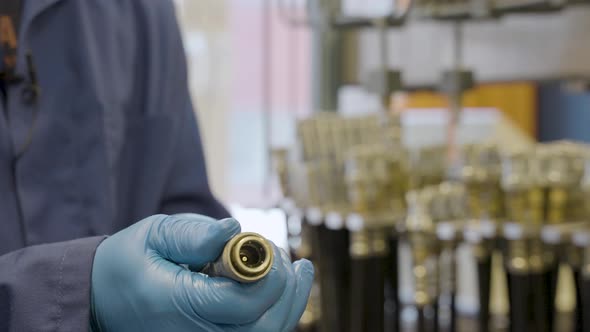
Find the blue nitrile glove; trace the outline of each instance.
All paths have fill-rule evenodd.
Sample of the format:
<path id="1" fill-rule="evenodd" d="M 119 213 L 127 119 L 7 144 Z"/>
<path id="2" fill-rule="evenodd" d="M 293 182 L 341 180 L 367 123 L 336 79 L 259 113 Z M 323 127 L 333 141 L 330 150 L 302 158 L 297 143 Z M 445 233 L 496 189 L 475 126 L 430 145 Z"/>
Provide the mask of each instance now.
<path id="1" fill-rule="evenodd" d="M 213 277 L 193 272 L 178 264 L 185 264 L 201 268 L 213 261 L 220 255 L 226 242 L 240 232 L 240 225 L 233 218 L 220 221 L 198 215 L 184 214 L 172 216 L 161 215 L 150 217 L 108 238 L 97 248 L 92 274 L 92 329 L 96 332 L 123 332 L 244 331 L 269 332 L 290 331 L 295 328 L 307 302 L 313 278 L 313 267 L 309 261 L 299 261 L 292 264 L 284 251 L 275 248 L 275 260 L 271 272 L 263 279 L 253 284 L 243 284 L 221 277 Z"/>

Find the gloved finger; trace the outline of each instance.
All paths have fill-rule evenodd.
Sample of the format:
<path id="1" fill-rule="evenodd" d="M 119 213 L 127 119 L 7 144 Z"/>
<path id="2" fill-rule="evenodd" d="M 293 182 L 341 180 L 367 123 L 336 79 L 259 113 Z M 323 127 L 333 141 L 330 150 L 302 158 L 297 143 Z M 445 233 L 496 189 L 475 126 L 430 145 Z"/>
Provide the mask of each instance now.
<path id="1" fill-rule="evenodd" d="M 240 233 L 241 228 L 238 222 L 233 219 L 216 220 L 211 218 L 194 214 L 185 214 L 181 215 L 174 215 L 163 218 L 152 225 L 147 238 L 147 247 L 155 251 L 160 256 L 168 260 L 178 264 L 188 264 L 201 267 L 210 262 L 214 261 L 222 252 L 225 245 L 231 238 Z"/>
<path id="2" fill-rule="evenodd" d="M 286 289 L 278 302 L 272 307 L 257 321 L 253 324 L 247 327 L 248 331 L 264 332 L 269 331 L 282 331 L 280 332 L 292 331 L 296 326 L 305 308 L 313 279 L 313 267 L 308 260 L 299 261 L 294 264 L 289 264 L 284 268 L 290 271 Z M 283 257 L 288 255 L 283 251 Z"/>
<path id="3" fill-rule="evenodd" d="M 283 293 L 278 301 L 254 323 L 239 329 L 240 331 L 244 330 L 254 332 L 254 331 L 259 332 L 281 332 L 287 321 L 293 302 L 296 291 L 297 280 L 293 265 L 292 265 L 288 254 L 284 250 L 280 250 L 281 257 L 283 262 L 283 268 L 287 273 L 287 283 Z"/>
<path id="4" fill-rule="evenodd" d="M 297 280 L 293 265 L 287 252 L 281 249 L 281 256 L 284 264 L 284 268 L 287 273 L 287 285 L 281 297 L 259 320 L 255 325 L 257 326 L 252 331 L 284 331 L 283 327 L 286 323 L 291 310 L 297 286 Z"/>
<path id="5" fill-rule="evenodd" d="M 260 281 L 249 284 L 244 284 L 222 277 L 210 277 L 200 273 L 183 272 L 192 274 L 189 283 L 180 287 L 194 314 L 210 322 L 217 324 L 233 324 L 242 325 L 254 322 L 279 300 L 285 289 L 288 277 L 284 261 L 278 249 L 273 243 L 275 258 L 272 268 L 268 275 Z"/>
<path id="6" fill-rule="evenodd" d="M 314 269 L 312 263 L 307 260 L 300 260 L 293 264 L 296 280 L 297 278 L 297 285 L 292 306 L 289 312 L 289 316 L 283 329 L 283 331 L 293 331 L 296 327 L 307 305 L 313 283 L 314 275 Z"/>

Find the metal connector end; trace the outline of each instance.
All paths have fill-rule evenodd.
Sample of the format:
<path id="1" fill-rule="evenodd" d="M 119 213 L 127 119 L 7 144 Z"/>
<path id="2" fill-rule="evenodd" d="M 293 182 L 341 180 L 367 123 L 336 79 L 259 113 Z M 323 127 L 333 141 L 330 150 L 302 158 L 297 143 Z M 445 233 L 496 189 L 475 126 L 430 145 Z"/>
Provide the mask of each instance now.
<path id="1" fill-rule="evenodd" d="M 256 233 L 241 233 L 232 238 L 226 245 L 221 256 L 216 262 L 211 264 L 203 271 L 211 276 L 220 276 L 228 278 L 244 283 L 250 283 L 255 282 L 265 277 L 270 271 L 272 267 L 274 259 L 274 252 L 271 243 L 262 236 Z"/>

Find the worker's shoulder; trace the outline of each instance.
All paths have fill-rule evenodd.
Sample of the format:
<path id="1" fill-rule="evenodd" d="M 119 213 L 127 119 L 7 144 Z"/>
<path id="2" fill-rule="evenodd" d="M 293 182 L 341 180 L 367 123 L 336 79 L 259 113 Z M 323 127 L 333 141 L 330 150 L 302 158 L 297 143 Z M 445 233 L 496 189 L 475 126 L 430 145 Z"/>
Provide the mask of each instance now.
<path id="1" fill-rule="evenodd" d="M 74 4 L 76 7 L 88 9 L 93 15 L 99 19 L 104 16 L 105 19 L 114 19 L 122 23 L 128 23 L 137 19 L 141 22 L 152 24 L 157 22 L 162 23 L 172 22 L 176 20 L 176 7 L 173 0 L 115 0 L 111 1 L 97 0 L 71 0 L 67 3 Z"/>
<path id="2" fill-rule="evenodd" d="M 163 17 L 167 17 L 174 16 L 175 12 L 175 5 L 173 0 L 118 0 L 121 1 L 126 1 L 131 3 L 135 8 L 137 10 L 153 12 L 163 16 Z"/>

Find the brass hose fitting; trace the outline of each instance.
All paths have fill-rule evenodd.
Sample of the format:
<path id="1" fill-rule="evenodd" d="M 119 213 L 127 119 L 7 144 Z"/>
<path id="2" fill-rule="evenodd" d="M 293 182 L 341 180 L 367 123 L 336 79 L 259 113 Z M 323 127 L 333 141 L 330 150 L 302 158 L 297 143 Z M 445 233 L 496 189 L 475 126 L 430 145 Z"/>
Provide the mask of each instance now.
<path id="1" fill-rule="evenodd" d="M 523 275 L 529 273 L 530 269 L 530 265 L 527 239 L 527 235 L 524 226 L 517 223 L 508 223 L 504 225 L 504 235 L 508 242 L 505 264 L 508 272 Z"/>
<path id="2" fill-rule="evenodd" d="M 289 151 L 283 148 L 284 149 L 273 149 L 271 153 L 274 172 L 276 172 L 280 187 L 283 197 L 292 197 L 293 189 L 290 185 L 289 180 L 289 161 L 288 157 Z"/>
<path id="3" fill-rule="evenodd" d="M 436 265 L 437 250 L 435 225 L 428 212 L 428 208 L 432 199 L 433 189 L 427 189 L 420 191 L 412 191 L 408 193 L 406 198 L 409 206 L 409 212 L 406 221 L 407 240 L 411 247 L 412 255 L 412 268 L 414 287 L 414 304 L 419 308 L 423 308 L 433 303 L 435 299 L 438 288 L 438 273 Z"/>
<path id="4" fill-rule="evenodd" d="M 533 155 L 527 151 L 516 151 L 505 155 L 503 159 L 502 183 L 502 187 L 505 191 L 506 207 L 507 217 L 509 221 L 516 222 L 522 222 L 527 223 L 533 221 L 531 204 L 535 199 L 534 188 L 531 177 L 530 170 L 530 161 Z"/>
<path id="5" fill-rule="evenodd" d="M 230 240 L 225 246 L 222 254 L 217 261 L 208 265 L 203 272 L 211 276 L 217 276 L 229 278 L 244 283 L 251 283 L 262 279 L 270 272 L 274 259 L 274 252 L 271 243 L 264 237 L 256 233 L 241 233 Z"/>

